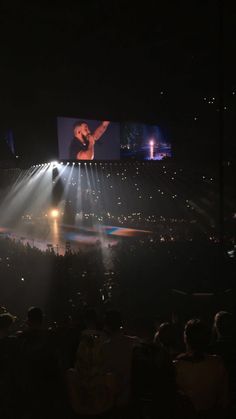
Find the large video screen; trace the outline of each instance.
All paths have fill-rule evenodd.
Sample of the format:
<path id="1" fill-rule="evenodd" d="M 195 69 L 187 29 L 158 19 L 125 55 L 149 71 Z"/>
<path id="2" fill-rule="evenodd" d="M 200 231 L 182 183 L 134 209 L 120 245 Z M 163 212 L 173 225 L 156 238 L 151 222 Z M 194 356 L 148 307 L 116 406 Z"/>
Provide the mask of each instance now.
<path id="1" fill-rule="evenodd" d="M 124 122 L 119 123 L 117 122 L 59 117 L 57 120 L 58 136 L 59 152 L 59 159 L 64 160 L 122 160 L 161 160 L 165 157 L 171 157 L 171 144 L 164 136 L 159 126 L 138 123 Z"/>

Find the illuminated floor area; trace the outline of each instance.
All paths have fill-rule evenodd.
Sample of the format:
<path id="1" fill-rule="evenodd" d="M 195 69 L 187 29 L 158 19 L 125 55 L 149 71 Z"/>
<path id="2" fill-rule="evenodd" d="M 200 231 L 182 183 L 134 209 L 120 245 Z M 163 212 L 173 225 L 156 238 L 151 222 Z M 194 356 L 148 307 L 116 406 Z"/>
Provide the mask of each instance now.
<path id="1" fill-rule="evenodd" d="M 133 237 L 142 237 L 151 234 L 150 231 L 111 226 L 105 226 L 101 225 L 97 226 L 89 227 L 60 224 L 57 220 L 53 220 L 51 223 L 43 226 L 39 224 L 22 224 L 17 230 L 15 229 L 0 228 L 0 233 L 1 235 L 20 242 L 25 245 L 29 244 L 31 247 L 35 247 L 43 251 L 49 250 L 61 255 L 65 254 L 66 250 L 70 250 L 73 252 L 89 249 L 93 246 L 100 246 L 104 248 L 117 245 L 122 238 Z"/>

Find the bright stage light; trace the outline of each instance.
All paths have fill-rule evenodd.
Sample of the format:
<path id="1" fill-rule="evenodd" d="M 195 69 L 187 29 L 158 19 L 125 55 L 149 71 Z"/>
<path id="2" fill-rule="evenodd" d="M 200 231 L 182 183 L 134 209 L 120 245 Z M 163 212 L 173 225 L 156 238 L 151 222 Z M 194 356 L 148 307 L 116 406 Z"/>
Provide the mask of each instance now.
<path id="1" fill-rule="evenodd" d="M 52 160 L 51 165 L 55 166 L 58 165 L 58 161 L 53 161 Z"/>
<path id="2" fill-rule="evenodd" d="M 59 217 L 59 210 L 57 209 L 52 209 L 50 214 L 51 216 L 51 217 L 55 219 Z"/>

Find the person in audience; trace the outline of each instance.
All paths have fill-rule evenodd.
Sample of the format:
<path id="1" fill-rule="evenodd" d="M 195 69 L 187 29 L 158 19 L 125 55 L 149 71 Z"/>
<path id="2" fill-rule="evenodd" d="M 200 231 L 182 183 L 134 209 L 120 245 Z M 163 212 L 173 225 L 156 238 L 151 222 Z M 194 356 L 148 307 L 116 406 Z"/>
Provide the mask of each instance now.
<path id="1" fill-rule="evenodd" d="M 61 316 L 58 316 L 53 328 L 52 328 L 50 333 L 52 342 L 57 359 L 59 369 L 60 373 L 63 377 L 67 369 L 74 367 L 75 357 L 76 352 L 80 339 L 80 329 L 73 325 L 71 317 L 61 312 Z"/>
<path id="2" fill-rule="evenodd" d="M 133 349 L 135 344 L 139 341 L 137 337 L 129 336 L 124 333 L 122 317 L 120 312 L 116 310 L 110 310 L 105 313 L 104 326 L 105 331 L 109 337 L 104 343 L 103 347 L 106 372 L 111 374 L 114 377 L 116 390 L 115 405 L 117 411 L 124 415 L 128 415 L 130 402 L 131 380 L 131 373 Z"/>
<path id="3" fill-rule="evenodd" d="M 57 361 L 49 332 L 44 327 L 43 322 L 44 316 L 41 308 L 33 306 L 29 308 L 27 315 L 27 322 L 26 329 L 21 332 L 18 336 L 18 341 L 20 365 L 19 383 L 21 387 L 20 391 L 21 395 L 21 404 L 22 414 L 28 417 L 27 415 L 32 415 L 32 418 L 38 418 L 52 413 L 54 409 L 59 410 L 59 406 L 63 399 L 62 392 L 61 382 L 59 378 Z"/>
<path id="4" fill-rule="evenodd" d="M 33 307 L 30 307 L 27 314 L 28 320 L 27 319 L 28 327 L 28 332 L 42 332 L 43 328 L 43 314 L 42 310 L 38 307 L 31 306 Z"/>
<path id="5" fill-rule="evenodd" d="M 210 347 L 212 353 L 219 355 L 223 360 L 224 364 L 229 376 L 229 386 L 231 403 L 233 404 L 234 408 L 236 408 L 236 340 L 235 323 L 234 318 L 232 314 L 226 311 L 220 311 L 215 314 L 214 321 L 213 330 L 215 334 L 216 339 L 214 343 Z"/>
<path id="6" fill-rule="evenodd" d="M 159 326 L 157 331 L 154 337 L 154 342 L 157 344 L 162 346 L 169 354 L 172 359 L 174 358 L 177 353 L 175 348 L 176 342 L 175 336 L 174 329 L 172 324 L 168 322 L 164 322 Z"/>
<path id="7" fill-rule="evenodd" d="M 184 331 L 184 339 L 186 347 L 186 353 L 179 355 L 174 362 L 176 373 L 176 380 L 178 388 L 189 398 L 197 414 L 201 417 L 223 417 L 229 404 L 228 383 L 228 378 L 226 370 L 220 357 L 215 355 L 209 355 L 206 353 L 209 337 L 208 331 L 204 323 L 198 319 L 192 319 L 186 323 Z"/>
<path id="8" fill-rule="evenodd" d="M 18 366 L 17 357 L 18 351 L 16 338 L 10 335 L 11 326 L 14 322 L 16 318 L 11 314 L 7 311 L 5 307 L 1 307 L 0 312 L 0 417 L 9 419 L 12 418 L 17 417 L 17 394 L 18 396 L 17 379 Z"/>
<path id="9" fill-rule="evenodd" d="M 67 371 L 66 379 L 70 406 L 75 413 L 85 416 L 101 417 L 108 414 L 114 406 L 115 387 L 112 372 L 106 370 L 106 362 L 104 350 L 104 338 L 97 326 L 97 315 L 95 309 L 87 309 L 84 316 L 84 324 L 85 328 L 82 332 L 76 356 L 75 366 Z"/>
<path id="10" fill-rule="evenodd" d="M 164 347 L 157 339 L 153 339 L 154 332 L 154 328 L 150 319 L 143 318 L 139 318 L 136 325 L 137 334 L 140 341 L 134 346 L 132 364 L 131 384 L 132 404 L 135 415 L 138 418 L 148 417 L 153 418 L 168 418 L 173 412 L 173 408 L 175 401 L 175 390 L 174 369 L 171 358 L 168 352 Z"/>

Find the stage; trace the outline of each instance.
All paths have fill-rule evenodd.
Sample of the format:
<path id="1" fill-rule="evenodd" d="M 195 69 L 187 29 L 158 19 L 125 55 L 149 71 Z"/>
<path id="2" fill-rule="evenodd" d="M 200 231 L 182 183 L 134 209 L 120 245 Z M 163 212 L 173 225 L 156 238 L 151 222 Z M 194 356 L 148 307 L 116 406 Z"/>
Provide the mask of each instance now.
<path id="1" fill-rule="evenodd" d="M 41 223 L 25 222 L 14 228 L 8 228 L 0 227 L 0 235 L 29 246 L 31 247 L 35 247 L 42 251 L 49 251 L 59 255 L 65 255 L 66 252 L 70 252 L 75 253 L 81 250 L 86 251 L 94 247 L 109 248 L 117 245 L 121 240 L 136 239 L 152 234 L 152 232 L 148 230 L 142 230 L 124 227 L 97 225 L 91 226 L 62 224 L 56 219 L 44 224 Z"/>

